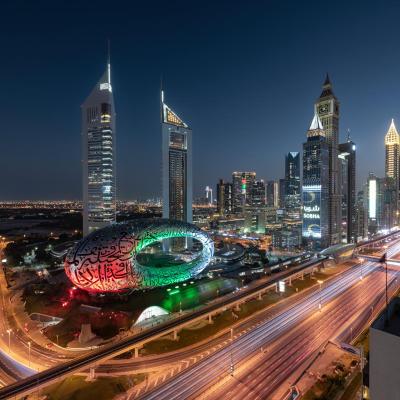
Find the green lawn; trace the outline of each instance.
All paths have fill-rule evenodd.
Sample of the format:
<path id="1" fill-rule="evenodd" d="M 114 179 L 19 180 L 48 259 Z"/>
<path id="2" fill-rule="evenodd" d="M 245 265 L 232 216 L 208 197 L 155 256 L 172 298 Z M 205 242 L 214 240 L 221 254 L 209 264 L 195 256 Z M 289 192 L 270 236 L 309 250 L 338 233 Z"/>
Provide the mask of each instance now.
<path id="1" fill-rule="evenodd" d="M 145 379 L 145 374 L 139 374 L 131 377 L 100 377 L 91 382 L 86 382 L 84 377 L 80 376 L 73 376 L 66 379 L 59 383 L 50 386 L 45 392 L 49 400 L 85 400 L 89 399 L 102 400 L 109 400 L 116 396 L 117 394 L 122 393 Z"/>
<path id="2" fill-rule="evenodd" d="M 179 332 L 179 340 L 161 339 L 155 341 L 149 342 L 144 345 L 144 354 L 158 354 L 172 351 L 194 344 L 210 337 L 222 330 L 229 327 L 238 321 L 233 315 L 230 309 L 212 318 L 214 322 L 198 329 L 184 329 Z M 295 293 L 297 288 L 299 292 L 315 284 L 316 280 L 324 280 L 328 278 L 328 275 L 321 273 L 315 273 L 313 279 L 308 276 L 304 280 L 296 279 L 291 286 L 286 285 L 286 292 L 281 295 L 272 291 L 269 292 L 262 297 L 262 300 L 254 299 L 242 304 L 239 311 L 232 311 L 238 316 L 240 320 L 245 318 L 256 312 L 273 304 L 286 297 L 288 297 Z"/>

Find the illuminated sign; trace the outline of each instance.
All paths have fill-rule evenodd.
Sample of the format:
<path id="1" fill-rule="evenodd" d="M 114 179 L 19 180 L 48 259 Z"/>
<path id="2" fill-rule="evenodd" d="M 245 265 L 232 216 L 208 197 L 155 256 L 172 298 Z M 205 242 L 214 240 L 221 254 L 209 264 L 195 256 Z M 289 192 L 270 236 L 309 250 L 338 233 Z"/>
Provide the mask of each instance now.
<path id="1" fill-rule="evenodd" d="M 303 208 L 304 212 L 303 214 L 303 218 L 308 219 L 316 219 L 320 218 L 320 213 L 319 215 L 320 207 L 317 205 L 313 205 L 315 206 L 304 206 Z"/>
<path id="2" fill-rule="evenodd" d="M 278 288 L 278 289 L 280 293 L 284 293 L 285 291 L 285 281 L 279 281 Z"/>
<path id="3" fill-rule="evenodd" d="M 307 185 L 303 187 L 303 221 L 302 236 L 308 238 L 321 238 L 321 218 L 320 214 L 321 200 L 321 185 Z"/>
<path id="4" fill-rule="evenodd" d="M 369 218 L 374 219 L 376 218 L 376 181 L 375 179 L 369 181 Z"/>

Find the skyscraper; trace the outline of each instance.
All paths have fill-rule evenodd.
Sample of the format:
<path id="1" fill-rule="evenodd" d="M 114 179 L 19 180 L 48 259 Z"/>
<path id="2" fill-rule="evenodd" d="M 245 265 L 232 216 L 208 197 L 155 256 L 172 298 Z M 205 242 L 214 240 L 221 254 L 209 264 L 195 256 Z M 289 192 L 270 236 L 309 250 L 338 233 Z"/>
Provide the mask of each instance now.
<path id="1" fill-rule="evenodd" d="M 272 207 L 277 208 L 279 207 L 279 201 L 280 197 L 279 190 L 279 183 L 280 182 L 271 180 L 272 181 L 267 181 L 266 189 L 267 203 L 268 207 Z"/>
<path id="2" fill-rule="evenodd" d="M 261 233 L 265 233 L 266 221 L 266 189 L 265 184 L 263 180 L 256 180 L 251 183 L 249 190 L 249 197 L 247 203 L 244 208 L 244 212 L 245 222 L 244 220 L 245 231 L 249 231 Z"/>
<path id="3" fill-rule="evenodd" d="M 356 221 L 357 237 L 357 241 L 367 237 L 368 233 L 367 214 L 366 209 L 364 205 L 364 192 L 360 190 L 357 194 L 356 209 Z"/>
<path id="4" fill-rule="evenodd" d="M 341 239 L 341 196 L 339 180 L 338 143 L 339 145 L 339 103 L 333 92 L 331 83 L 328 74 L 324 82 L 322 92 L 315 104 L 315 108 L 320 118 L 329 148 L 329 194 L 328 198 L 329 206 L 328 218 L 329 222 L 328 245 L 333 245 L 339 243 Z"/>
<path id="5" fill-rule="evenodd" d="M 206 186 L 205 189 L 205 197 L 207 201 L 208 204 L 212 205 L 213 203 L 213 191 L 211 187 L 210 186 Z"/>
<path id="6" fill-rule="evenodd" d="M 366 184 L 364 186 L 364 205 L 366 210 L 367 218 L 368 234 L 375 234 L 378 229 L 378 219 L 380 219 L 381 212 L 380 189 L 380 183 L 378 178 L 372 173 L 370 173 L 367 180 Z"/>
<path id="7" fill-rule="evenodd" d="M 339 162 L 341 169 L 340 175 L 342 199 L 342 237 L 346 243 L 356 242 L 357 237 L 356 226 L 356 147 L 355 143 L 348 138 L 346 143 L 339 144 Z"/>
<path id="8" fill-rule="evenodd" d="M 393 178 L 398 181 L 399 179 L 399 161 L 400 153 L 399 149 L 400 145 L 400 137 L 395 126 L 393 118 L 390 125 L 390 126 L 385 136 L 385 176 L 388 177 Z"/>
<path id="9" fill-rule="evenodd" d="M 222 179 L 220 179 L 217 185 L 217 210 L 218 214 L 222 216 L 228 214 L 232 213 L 233 204 L 232 203 L 232 183 L 226 182 Z"/>
<path id="10" fill-rule="evenodd" d="M 328 202 L 329 188 L 329 145 L 320 119 L 316 111 L 310 127 L 307 133 L 307 140 L 303 145 L 303 219 L 302 236 L 308 243 L 309 247 L 317 249 L 323 248 L 327 246 L 329 242 L 329 206 Z"/>
<path id="11" fill-rule="evenodd" d="M 192 222 L 192 132 L 188 125 L 164 102 L 164 92 L 161 90 L 161 114 L 162 136 L 162 179 L 163 201 L 163 218 L 166 218 L 188 222 Z"/>
<path id="12" fill-rule="evenodd" d="M 81 107 L 82 123 L 82 161 L 83 183 L 83 234 L 86 235 L 92 231 L 103 227 L 116 221 L 116 141 L 115 112 L 111 81 L 111 71 L 110 62 L 108 61 L 106 70 Z"/>
<path id="13" fill-rule="evenodd" d="M 286 213 L 289 219 L 295 219 L 299 220 L 301 217 L 301 192 L 300 169 L 300 152 L 289 152 L 285 157 L 285 182 L 284 205 Z"/>
<path id="14" fill-rule="evenodd" d="M 238 214 L 243 213 L 243 209 L 246 204 L 249 204 L 250 198 L 250 189 L 255 180 L 256 176 L 256 172 L 233 172 L 232 176 L 233 202 L 233 209 L 234 213 Z"/>
<path id="15" fill-rule="evenodd" d="M 389 224 L 398 224 L 399 197 L 400 183 L 399 185 L 400 175 L 400 163 L 399 159 L 400 155 L 400 137 L 395 126 L 393 118 L 388 131 L 385 136 L 385 174 L 386 178 L 389 178 L 389 183 L 396 192 L 395 209 L 394 220 Z"/>
<path id="16" fill-rule="evenodd" d="M 265 184 L 263 180 L 257 180 L 253 181 L 249 189 L 249 195 L 250 197 L 248 203 L 252 206 L 265 206 L 266 204 L 266 189 Z"/>

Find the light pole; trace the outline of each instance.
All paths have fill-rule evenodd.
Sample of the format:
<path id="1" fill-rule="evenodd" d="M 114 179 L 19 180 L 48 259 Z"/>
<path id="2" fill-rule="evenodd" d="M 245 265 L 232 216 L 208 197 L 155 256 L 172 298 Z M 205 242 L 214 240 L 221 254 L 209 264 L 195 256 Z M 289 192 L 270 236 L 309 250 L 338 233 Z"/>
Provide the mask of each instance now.
<path id="1" fill-rule="evenodd" d="M 359 258 L 361 269 L 361 273 L 360 280 L 364 279 L 363 278 L 363 264 L 365 260 L 363 259 L 365 258 Z"/>
<path id="2" fill-rule="evenodd" d="M 387 253 L 385 252 L 379 261 L 380 263 L 384 263 L 385 265 L 385 300 L 386 304 L 385 313 L 385 326 L 389 325 L 388 324 L 389 319 L 388 314 L 388 288 L 387 279 L 388 281 L 387 272 Z M 385 245 L 384 248 L 386 249 Z"/>
<path id="3" fill-rule="evenodd" d="M 59 340 L 58 337 L 59 339 L 59 335 L 57 334 L 56 334 L 57 345 L 59 345 Z"/>
<path id="4" fill-rule="evenodd" d="M 10 336 L 12 331 L 11 329 L 7 329 L 7 331 L 6 331 L 8 334 L 8 352 L 10 353 L 11 342 L 10 341 Z"/>
<path id="5" fill-rule="evenodd" d="M 28 356 L 29 358 L 28 357 L 29 363 L 29 368 L 31 365 L 31 343 L 29 340 L 28 345 Z"/>
<path id="6" fill-rule="evenodd" d="M 322 283 L 324 282 L 321 280 L 316 281 L 319 283 L 319 310 L 320 312 L 322 308 L 321 295 Z"/>

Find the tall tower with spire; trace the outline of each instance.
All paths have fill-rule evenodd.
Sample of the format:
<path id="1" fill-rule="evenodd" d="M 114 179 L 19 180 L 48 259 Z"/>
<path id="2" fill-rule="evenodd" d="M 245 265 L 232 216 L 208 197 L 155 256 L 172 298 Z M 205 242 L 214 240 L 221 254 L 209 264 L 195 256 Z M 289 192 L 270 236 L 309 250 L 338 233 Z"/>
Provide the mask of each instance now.
<path id="1" fill-rule="evenodd" d="M 326 136 L 326 140 L 329 146 L 329 235 L 329 241 L 328 245 L 333 245 L 341 242 L 341 197 L 340 176 L 338 156 L 339 134 L 339 102 L 333 92 L 332 86 L 328 73 L 323 86 L 322 92 L 315 104 L 315 108 L 321 121 Z"/>
<path id="2" fill-rule="evenodd" d="M 302 237 L 306 241 L 309 248 L 316 249 L 321 249 L 327 246 L 329 242 L 329 205 L 328 201 L 329 191 L 329 146 L 323 126 L 316 110 L 314 116 L 307 134 L 307 140 L 303 145 L 303 184 L 302 188 L 303 198 L 303 214 Z"/>
<path id="3" fill-rule="evenodd" d="M 115 112 L 111 81 L 111 67 L 109 53 L 106 68 L 102 76 L 89 95 L 81 106 L 82 146 L 83 201 L 83 234 L 86 235 L 92 231 L 103 227 L 116 221 L 116 141 Z"/>
<path id="4" fill-rule="evenodd" d="M 388 201 L 385 203 L 395 203 L 393 204 L 386 204 L 385 207 L 386 221 L 385 228 L 390 228 L 398 224 L 399 216 L 398 214 L 400 201 L 399 191 L 400 187 L 400 135 L 398 134 L 393 118 L 385 137 L 385 177 L 387 192 L 385 198 L 393 199 L 392 201 Z"/>
<path id="5" fill-rule="evenodd" d="M 390 178 L 394 178 L 398 183 L 399 179 L 399 160 L 400 154 L 399 150 L 400 146 L 400 137 L 398 133 L 393 118 L 388 130 L 385 136 L 385 176 Z"/>
<path id="6" fill-rule="evenodd" d="M 189 127 L 164 101 L 164 92 L 161 88 L 161 114 L 162 136 L 162 183 L 163 205 L 163 218 L 167 218 L 181 221 L 192 222 L 192 131 Z"/>

